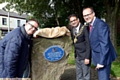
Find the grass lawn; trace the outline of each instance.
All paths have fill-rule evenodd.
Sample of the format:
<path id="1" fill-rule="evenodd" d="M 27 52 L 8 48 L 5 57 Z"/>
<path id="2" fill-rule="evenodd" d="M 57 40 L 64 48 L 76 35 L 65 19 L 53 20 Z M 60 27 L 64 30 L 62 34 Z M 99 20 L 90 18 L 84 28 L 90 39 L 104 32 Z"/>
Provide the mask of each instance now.
<path id="1" fill-rule="evenodd" d="M 116 77 L 120 77 L 120 45 L 117 49 L 117 54 L 118 56 L 116 60 L 112 63 L 111 74 Z"/>
<path id="2" fill-rule="evenodd" d="M 70 54 L 69 53 L 68 64 L 73 65 L 75 65 L 75 61 L 74 54 L 74 48 L 73 46 Z"/>
<path id="3" fill-rule="evenodd" d="M 120 77 L 120 45 L 117 49 L 118 58 L 117 56 L 117 58 L 112 64 L 111 70 L 111 74 L 115 77 Z M 74 48 L 73 48 L 69 56 L 68 63 L 68 64 L 75 65 L 74 52 Z M 90 67 L 95 67 L 93 65 Z"/>

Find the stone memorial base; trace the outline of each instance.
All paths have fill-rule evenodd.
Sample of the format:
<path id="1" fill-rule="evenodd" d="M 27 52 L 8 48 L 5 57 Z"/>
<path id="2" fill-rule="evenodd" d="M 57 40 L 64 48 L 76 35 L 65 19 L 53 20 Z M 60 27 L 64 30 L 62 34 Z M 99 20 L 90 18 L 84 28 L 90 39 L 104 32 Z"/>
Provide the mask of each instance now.
<path id="1" fill-rule="evenodd" d="M 70 37 L 68 36 L 61 36 L 63 37 L 53 38 L 51 39 L 47 38 L 39 37 L 33 40 L 33 45 L 31 57 L 31 80 L 60 80 L 61 75 L 64 73 L 64 70 L 66 66 L 69 55 L 70 51 L 71 53 L 72 47 L 72 42 Z M 64 57 L 58 61 L 54 62 L 49 61 L 45 59 L 44 55 L 44 51 L 49 47 L 52 46 L 56 45 L 57 45 L 63 48 L 65 52 Z"/>

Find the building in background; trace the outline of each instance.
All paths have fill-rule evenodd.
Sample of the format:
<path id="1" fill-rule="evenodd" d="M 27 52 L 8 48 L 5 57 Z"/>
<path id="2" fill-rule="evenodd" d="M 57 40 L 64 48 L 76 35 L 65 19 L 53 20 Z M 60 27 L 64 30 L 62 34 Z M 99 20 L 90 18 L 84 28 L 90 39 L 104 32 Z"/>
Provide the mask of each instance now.
<path id="1" fill-rule="evenodd" d="M 8 27 L 10 31 L 14 29 L 15 28 L 19 27 L 25 24 L 26 22 L 27 15 L 24 14 L 20 15 L 14 12 L 9 12 L 9 16 L 8 17 L 8 12 L 1 9 L 0 10 L 0 31 L 2 36 L 4 36 L 7 32 L 8 34 Z"/>

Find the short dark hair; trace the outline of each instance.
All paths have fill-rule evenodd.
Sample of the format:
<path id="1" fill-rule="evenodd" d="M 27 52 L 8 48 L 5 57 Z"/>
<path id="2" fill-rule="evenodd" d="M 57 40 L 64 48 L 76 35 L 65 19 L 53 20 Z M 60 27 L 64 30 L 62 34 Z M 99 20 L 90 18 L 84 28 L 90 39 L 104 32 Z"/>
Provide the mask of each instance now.
<path id="1" fill-rule="evenodd" d="M 76 17 L 77 18 L 79 17 L 75 14 L 72 14 L 68 16 L 68 20 L 70 20 L 71 17 Z"/>
<path id="2" fill-rule="evenodd" d="M 28 20 L 27 21 L 27 22 L 34 21 L 38 24 L 39 27 L 39 22 L 35 19 L 30 19 Z"/>
<path id="3" fill-rule="evenodd" d="M 84 7 L 82 11 L 88 8 L 90 8 L 93 13 L 94 11 L 93 7 Z"/>

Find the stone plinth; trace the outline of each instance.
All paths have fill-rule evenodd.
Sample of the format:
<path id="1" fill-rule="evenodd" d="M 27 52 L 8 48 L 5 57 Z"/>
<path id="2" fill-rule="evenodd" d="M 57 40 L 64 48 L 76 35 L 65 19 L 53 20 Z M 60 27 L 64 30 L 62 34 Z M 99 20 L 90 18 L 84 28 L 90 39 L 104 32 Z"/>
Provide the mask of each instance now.
<path id="1" fill-rule="evenodd" d="M 66 36 L 62 36 L 62 37 L 52 39 L 42 38 L 44 37 L 39 37 L 33 40 L 33 45 L 31 59 L 31 79 L 34 80 L 60 80 L 61 75 L 64 73 L 64 70 L 66 66 L 69 54 L 70 53 L 72 48 L 71 44 L 72 42 L 70 38 L 71 37 Z M 49 61 L 44 58 L 44 51 L 49 47 L 54 45 L 58 45 L 64 49 L 65 53 L 64 57 L 60 60 L 55 62 L 51 62 Z"/>

